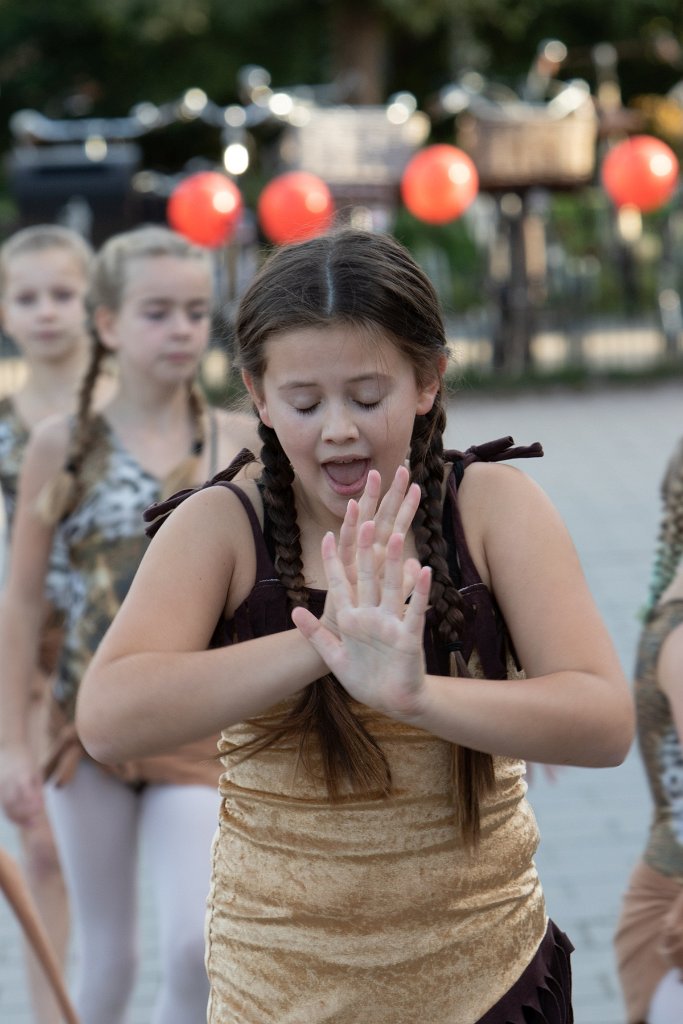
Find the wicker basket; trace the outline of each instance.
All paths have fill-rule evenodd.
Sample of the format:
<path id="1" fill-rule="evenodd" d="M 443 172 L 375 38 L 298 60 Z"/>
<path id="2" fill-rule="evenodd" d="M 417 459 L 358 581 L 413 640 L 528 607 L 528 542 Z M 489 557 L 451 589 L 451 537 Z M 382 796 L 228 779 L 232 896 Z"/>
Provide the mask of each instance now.
<path id="1" fill-rule="evenodd" d="M 596 156 L 597 116 L 589 91 L 574 84 L 566 87 L 548 103 L 529 103 L 518 101 L 495 103 L 484 101 L 473 104 L 458 119 L 457 142 L 472 158 L 478 170 L 481 190 L 521 189 L 536 186 L 559 189 L 572 188 L 590 181 L 594 173 Z"/>

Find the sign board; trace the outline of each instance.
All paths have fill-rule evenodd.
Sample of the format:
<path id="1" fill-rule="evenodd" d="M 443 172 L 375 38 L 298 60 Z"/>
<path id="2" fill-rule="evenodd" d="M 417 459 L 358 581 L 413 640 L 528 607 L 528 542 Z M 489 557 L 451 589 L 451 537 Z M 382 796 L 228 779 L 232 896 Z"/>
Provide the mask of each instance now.
<path id="1" fill-rule="evenodd" d="M 429 135 L 430 121 L 424 113 L 391 105 L 359 107 L 347 106 L 302 108 L 297 124 L 287 126 L 281 138 L 279 155 L 285 169 L 305 170 L 322 178 L 335 195 L 380 200 L 395 193 L 407 162 Z"/>

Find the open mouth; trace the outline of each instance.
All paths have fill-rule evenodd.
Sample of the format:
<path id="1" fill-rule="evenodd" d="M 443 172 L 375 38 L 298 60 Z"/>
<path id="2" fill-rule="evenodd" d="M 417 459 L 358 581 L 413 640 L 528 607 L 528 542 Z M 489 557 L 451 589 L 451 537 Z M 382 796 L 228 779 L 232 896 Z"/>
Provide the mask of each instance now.
<path id="1" fill-rule="evenodd" d="M 330 485 L 337 494 L 350 497 L 359 493 L 364 489 L 371 462 L 367 459 L 351 459 L 335 460 L 324 463 L 322 467 Z"/>

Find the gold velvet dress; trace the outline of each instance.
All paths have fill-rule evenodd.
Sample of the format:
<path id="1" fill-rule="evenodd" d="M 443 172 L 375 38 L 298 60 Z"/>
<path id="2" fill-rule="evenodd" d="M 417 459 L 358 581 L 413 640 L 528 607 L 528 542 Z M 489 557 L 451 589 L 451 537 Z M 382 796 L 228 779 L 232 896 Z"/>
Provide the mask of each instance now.
<path id="1" fill-rule="evenodd" d="M 225 769 L 220 781 L 222 804 L 212 854 L 212 879 L 206 923 L 207 965 L 211 986 L 208 1024 L 508 1024 L 572 1024 L 570 942 L 548 917 L 533 858 L 540 837 L 526 794 L 523 761 L 495 757 L 495 789 L 481 807 L 481 838 L 474 852 L 466 847 L 455 818 L 448 742 L 354 704 L 353 710 L 383 749 L 392 773 L 390 797 L 361 797 L 348 790 L 336 804 L 328 800 L 315 750 L 305 768 L 299 764 L 294 742 L 283 741 L 246 758 L 238 748 L 259 734 L 266 719 L 282 715 L 286 701 L 255 721 L 225 729 L 218 744 Z M 470 462 L 542 455 L 541 445 L 515 449 L 509 437 L 448 455 L 455 465 L 448 482 L 443 521 L 451 573 L 466 601 L 466 623 L 462 652 L 474 677 L 506 679 L 518 674 L 503 621 L 469 554 L 457 506 L 457 481 Z M 252 524 L 257 574 L 252 591 L 231 620 L 218 623 L 210 646 L 219 647 L 292 628 L 285 592 L 273 564 L 268 517 L 263 520 L 232 477 L 252 456 L 246 451 L 206 486 L 225 485 L 237 494 Z M 425 632 L 425 655 L 428 672 L 448 675 L 448 653 L 439 645 L 434 612 L 429 612 Z M 150 536 L 189 492 L 184 491 L 146 510 Z M 310 590 L 309 608 L 320 615 L 325 594 Z"/>

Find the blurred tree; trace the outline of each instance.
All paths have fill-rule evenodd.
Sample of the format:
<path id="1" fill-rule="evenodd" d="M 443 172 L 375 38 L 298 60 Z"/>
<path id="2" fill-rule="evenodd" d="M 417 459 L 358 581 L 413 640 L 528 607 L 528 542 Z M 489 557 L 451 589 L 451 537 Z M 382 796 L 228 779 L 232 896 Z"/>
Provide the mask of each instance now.
<path id="1" fill-rule="evenodd" d="M 563 74 L 592 78 L 594 45 L 608 39 L 616 45 L 623 96 L 664 92 L 683 77 L 680 46 L 683 30 L 682 0 L 621 0 L 620 4 L 596 5 L 594 0 L 401 0 L 111 0 L 0 0 L 0 151 L 10 145 L 8 122 L 12 112 L 29 106 L 54 117 L 94 115 L 121 116 L 140 101 L 164 102 L 179 97 L 189 86 L 198 86 L 220 105 L 238 100 L 238 70 L 246 64 L 261 64 L 270 71 L 274 87 L 339 80 L 347 100 L 360 103 L 383 102 L 390 93 L 408 88 L 423 105 L 430 95 L 468 68 L 513 86 L 521 84 L 542 38 L 559 37 L 570 48 Z M 166 130 L 144 140 L 145 160 L 159 169 L 176 170 L 197 152 L 213 159 L 220 151 L 216 132 L 197 122 Z"/>

